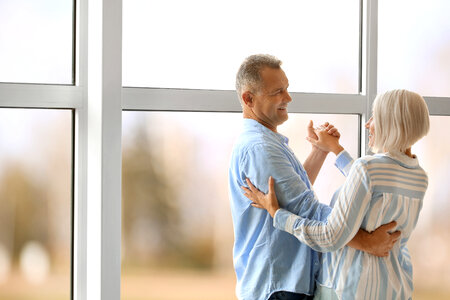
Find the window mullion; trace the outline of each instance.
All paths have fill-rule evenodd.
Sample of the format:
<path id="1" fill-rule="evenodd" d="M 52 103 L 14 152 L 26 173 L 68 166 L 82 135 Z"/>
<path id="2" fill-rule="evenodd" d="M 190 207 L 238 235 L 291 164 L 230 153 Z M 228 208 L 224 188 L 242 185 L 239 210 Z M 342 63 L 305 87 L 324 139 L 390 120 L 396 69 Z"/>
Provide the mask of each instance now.
<path id="1" fill-rule="evenodd" d="M 450 116 L 450 97 L 427 97 L 425 96 L 424 98 L 427 104 L 429 111 L 430 115 L 443 115 Z"/>
<path id="2" fill-rule="evenodd" d="M 116 300 L 120 299 L 121 203 L 121 142 L 122 120 L 122 50 L 122 1 L 88 1 L 88 22 L 87 111 L 87 224 L 87 300 Z"/>
<path id="3" fill-rule="evenodd" d="M 48 108 L 77 108 L 82 106 L 82 91 L 79 87 L 66 85 L 51 85 L 29 84 L 18 84 L 0 83 L 0 107 Z"/>
<path id="4" fill-rule="evenodd" d="M 223 112 L 240 112 L 241 108 L 235 91 L 211 90 L 162 89 L 140 88 L 123 88 L 123 109 L 128 110 L 183 111 L 200 111 Z M 289 107 L 289 112 L 308 113 L 349 113 L 362 114 L 364 107 L 364 102 L 367 97 L 360 95 L 337 94 L 300 93 L 291 93 L 293 100 Z"/>
<path id="5" fill-rule="evenodd" d="M 73 275 L 72 282 L 73 290 L 72 292 L 74 300 L 87 300 L 87 228 L 87 194 L 88 172 L 88 121 L 87 98 L 87 80 L 88 12 L 88 0 L 76 1 L 74 38 L 75 50 L 75 84 L 82 92 L 82 99 L 80 107 L 75 110 L 74 135 L 75 133 L 74 142 L 74 206 L 73 263 Z"/>
<path id="6" fill-rule="evenodd" d="M 366 97 L 364 102 L 365 108 L 362 113 L 360 126 L 361 126 L 360 134 L 361 155 L 365 155 L 368 151 L 367 144 L 368 146 L 368 136 L 366 130 L 364 130 L 364 126 L 371 114 L 371 107 L 377 93 L 377 62 L 378 24 L 378 0 L 369 1 L 369 0 L 362 1 L 363 9 L 363 24 L 364 26 L 362 42 L 363 49 L 362 53 L 363 55 L 362 74 L 364 75 L 362 81 L 363 88 L 362 90 Z"/>

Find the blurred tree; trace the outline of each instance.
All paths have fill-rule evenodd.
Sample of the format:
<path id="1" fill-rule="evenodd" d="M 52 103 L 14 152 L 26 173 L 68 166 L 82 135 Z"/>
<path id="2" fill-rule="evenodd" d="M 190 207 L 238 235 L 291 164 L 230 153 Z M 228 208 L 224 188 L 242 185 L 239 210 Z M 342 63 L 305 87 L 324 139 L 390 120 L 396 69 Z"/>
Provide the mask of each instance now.
<path id="1" fill-rule="evenodd" d="M 122 189 L 122 223 L 125 253 L 129 263 L 133 264 L 133 258 L 136 263 L 148 263 L 157 264 L 169 259 L 176 253 L 178 241 L 177 228 L 179 224 L 179 215 L 175 189 L 171 186 L 163 162 L 157 151 L 153 150 L 156 146 L 147 133 L 145 127 L 141 124 L 135 128 L 131 144 L 123 150 Z M 151 261 L 155 257 L 159 261 Z"/>
<path id="2" fill-rule="evenodd" d="M 190 230 L 186 231 L 190 224 L 202 222 L 195 216 L 185 214 L 193 207 L 186 207 L 187 204 L 198 205 L 188 200 L 200 196 L 192 186 L 192 156 L 198 153 L 191 151 L 195 146 L 188 144 L 199 142 L 189 135 L 177 135 L 184 130 L 172 122 L 165 123 L 159 122 L 157 117 L 140 119 L 133 129 L 127 132 L 127 142 L 124 143 L 122 173 L 122 218 L 124 265 L 130 267 L 144 267 L 209 268 L 213 267 L 214 245 L 209 224 L 194 232 Z"/>
<path id="3" fill-rule="evenodd" d="M 33 182 L 32 178 L 19 163 L 10 163 L 2 167 L 2 176 L 0 180 L 0 240 L 9 250 L 12 255 L 13 262 L 17 263 L 22 248 L 26 242 L 31 240 L 38 241 L 48 249 L 49 236 L 48 235 L 48 209 L 44 197 L 44 191 L 42 187 Z"/>

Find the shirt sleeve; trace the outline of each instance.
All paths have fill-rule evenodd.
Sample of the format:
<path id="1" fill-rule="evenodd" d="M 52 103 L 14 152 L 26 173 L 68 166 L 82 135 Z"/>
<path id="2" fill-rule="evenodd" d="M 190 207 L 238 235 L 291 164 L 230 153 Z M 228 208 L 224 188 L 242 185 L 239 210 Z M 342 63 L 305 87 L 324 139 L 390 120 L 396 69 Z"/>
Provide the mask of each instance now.
<path id="1" fill-rule="evenodd" d="M 295 236 L 301 241 L 317 251 L 324 252 L 336 251 L 344 246 L 352 239 L 359 229 L 370 203 L 371 195 L 371 186 L 370 179 L 367 172 L 367 166 L 365 162 L 361 160 L 357 160 L 353 165 L 347 178 L 339 194 L 336 202 L 328 218 L 324 221 L 311 220 L 291 213 L 283 209 L 279 209 L 275 214 L 273 223 L 276 228 L 283 230 Z"/>
<path id="2" fill-rule="evenodd" d="M 249 178 L 252 183 L 260 190 L 266 194 L 268 191 L 268 177 L 273 176 L 275 183 L 275 190 L 280 206 L 288 211 L 300 216 L 312 219 L 326 219 L 331 210 L 329 206 L 321 203 L 317 200 L 314 192 L 305 181 L 308 181 L 306 173 L 301 176 L 294 168 L 294 164 L 286 154 L 272 145 L 252 145 L 251 149 L 248 150 L 242 163 L 243 176 Z M 245 178 L 241 179 L 245 182 Z M 249 199 L 249 206 L 251 202 Z"/>
<path id="3" fill-rule="evenodd" d="M 353 159 L 349 153 L 345 150 L 343 150 L 338 154 L 336 158 L 335 165 L 340 171 L 343 175 L 347 177 L 348 175 L 354 160 Z"/>

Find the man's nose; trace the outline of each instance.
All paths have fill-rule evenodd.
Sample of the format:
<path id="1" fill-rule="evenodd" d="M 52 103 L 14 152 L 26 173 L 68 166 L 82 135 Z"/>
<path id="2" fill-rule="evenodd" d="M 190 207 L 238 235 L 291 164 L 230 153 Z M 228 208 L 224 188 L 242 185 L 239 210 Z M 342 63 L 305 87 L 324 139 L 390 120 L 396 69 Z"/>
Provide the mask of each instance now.
<path id="1" fill-rule="evenodd" d="M 291 102 L 292 101 L 292 97 L 291 97 L 289 92 L 286 91 L 286 96 L 287 102 Z"/>

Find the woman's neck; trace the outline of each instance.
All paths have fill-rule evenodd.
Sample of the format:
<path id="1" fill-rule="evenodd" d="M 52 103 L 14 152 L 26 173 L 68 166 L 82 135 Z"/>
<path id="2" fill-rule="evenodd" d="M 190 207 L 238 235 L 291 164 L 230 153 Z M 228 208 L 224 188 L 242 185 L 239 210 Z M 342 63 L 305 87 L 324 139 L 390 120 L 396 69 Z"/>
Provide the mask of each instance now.
<path id="1" fill-rule="evenodd" d="M 411 158 L 415 158 L 415 154 L 414 156 L 411 152 L 411 147 L 407 149 L 403 152 L 400 152 L 406 155 Z M 384 152 L 389 152 L 385 150 L 384 150 Z"/>
<path id="2" fill-rule="evenodd" d="M 416 157 L 411 153 L 411 148 L 408 148 L 404 153 L 408 156 L 412 158 Z"/>

